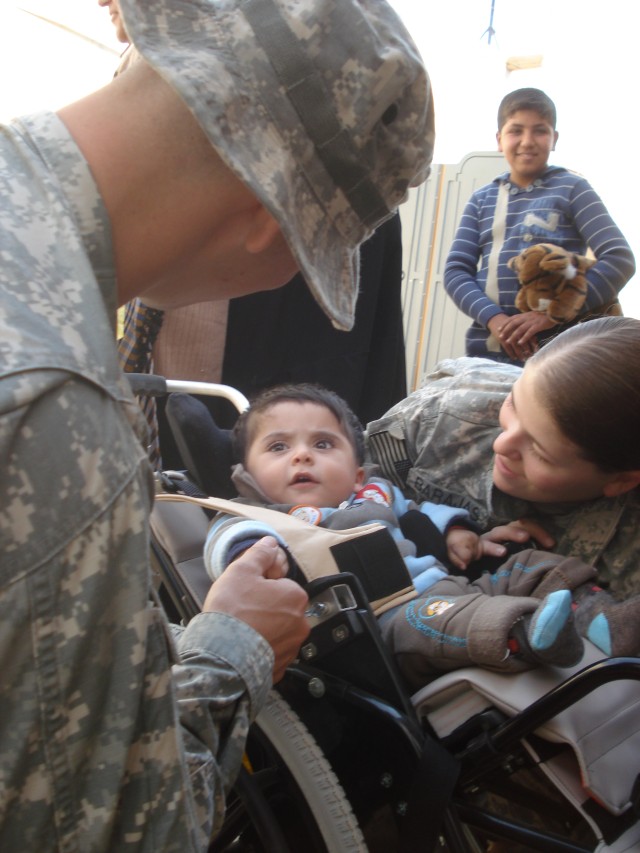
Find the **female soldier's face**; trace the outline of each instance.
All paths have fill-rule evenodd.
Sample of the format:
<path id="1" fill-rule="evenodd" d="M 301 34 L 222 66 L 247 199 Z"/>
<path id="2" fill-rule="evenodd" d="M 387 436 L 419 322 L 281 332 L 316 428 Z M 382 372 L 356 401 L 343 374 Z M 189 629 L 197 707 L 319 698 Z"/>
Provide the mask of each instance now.
<path id="1" fill-rule="evenodd" d="M 562 433 L 536 392 L 536 370 L 541 369 L 529 364 L 505 401 L 500 412 L 501 433 L 494 442 L 493 483 L 502 491 L 514 497 L 538 503 L 578 502 L 592 500 L 607 493 L 618 475 L 604 472 L 593 463 L 585 459 L 580 449 Z"/>

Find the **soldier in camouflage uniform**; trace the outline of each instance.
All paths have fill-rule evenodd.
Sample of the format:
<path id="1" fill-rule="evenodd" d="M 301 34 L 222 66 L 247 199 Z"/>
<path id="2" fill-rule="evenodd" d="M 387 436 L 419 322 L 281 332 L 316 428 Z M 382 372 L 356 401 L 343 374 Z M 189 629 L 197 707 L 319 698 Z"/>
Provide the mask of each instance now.
<path id="1" fill-rule="evenodd" d="M 403 199 L 409 185 L 425 179 L 432 150 L 432 114 L 427 74 L 405 30 L 383 0 L 333 3 L 328 0 L 191 0 L 120 0 L 127 31 L 144 58 L 106 87 L 59 112 L 22 117 L 4 128 L 0 144 L 0 350 L 0 450 L 2 454 L 0 610 L 1 699 L 0 752 L 0 850 L 179 853 L 203 850 L 224 816 L 224 797 L 238 770 L 248 727 L 307 634 L 304 591 L 287 578 L 274 541 L 263 539 L 211 588 L 202 613 L 172 637 L 165 616 L 153 601 L 148 556 L 152 477 L 143 445 L 144 419 L 120 371 L 114 343 L 116 307 L 138 295 L 157 308 L 278 286 L 300 266 L 316 297 L 337 325 L 349 327 L 356 295 L 358 245 Z"/>
<path id="2" fill-rule="evenodd" d="M 509 462 L 510 450 L 502 446 L 508 436 L 504 405 L 516 381 L 523 380 L 522 368 L 467 357 L 441 362 L 420 388 L 367 428 L 368 455 L 381 466 L 382 472 L 413 498 L 467 508 L 475 522 L 486 529 L 524 517 L 534 520 L 550 536 L 539 543 L 563 555 L 572 555 L 597 568 L 600 577 L 620 599 L 640 592 L 640 492 L 640 445 L 637 440 L 640 428 L 640 321 L 629 318 L 602 318 L 565 331 L 528 361 L 523 375 L 545 378 L 545 395 L 536 399 L 549 429 L 554 429 L 569 442 L 568 456 L 556 462 L 556 469 L 586 461 L 593 465 L 592 482 L 577 487 L 572 495 L 547 494 L 544 499 L 527 500 L 527 483 L 511 486 L 502 473 L 501 489 L 493 482 L 500 467 L 495 454 L 517 468 L 521 461 Z M 553 411 L 560 402 L 564 406 L 561 422 Z"/>

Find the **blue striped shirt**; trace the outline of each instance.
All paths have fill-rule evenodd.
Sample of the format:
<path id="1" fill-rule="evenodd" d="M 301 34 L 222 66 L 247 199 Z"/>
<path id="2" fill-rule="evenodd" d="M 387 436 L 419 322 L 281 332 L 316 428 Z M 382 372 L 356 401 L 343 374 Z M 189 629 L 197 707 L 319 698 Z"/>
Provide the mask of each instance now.
<path id="1" fill-rule="evenodd" d="M 601 199 L 584 178 L 561 167 L 549 166 L 542 175 L 525 189 L 510 183 L 507 172 L 472 194 L 465 208 L 447 259 L 444 280 L 445 289 L 458 308 L 474 320 L 466 335 L 466 355 L 487 357 L 488 321 L 499 313 L 516 314 L 515 299 L 518 289 L 518 277 L 507 265 L 508 260 L 530 245 L 545 242 L 557 244 L 574 253 L 585 254 L 589 247 L 598 260 L 587 273 L 588 295 L 582 313 L 587 313 L 614 299 L 635 271 L 634 257 L 628 243 L 610 216 Z M 485 293 L 491 268 L 497 276 L 498 304 Z M 506 216 L 494 216 L 501 186 L 507 194 Z M 561 327 L 557 326 L 537 337 L 541 340 L 558 332 Z"/>

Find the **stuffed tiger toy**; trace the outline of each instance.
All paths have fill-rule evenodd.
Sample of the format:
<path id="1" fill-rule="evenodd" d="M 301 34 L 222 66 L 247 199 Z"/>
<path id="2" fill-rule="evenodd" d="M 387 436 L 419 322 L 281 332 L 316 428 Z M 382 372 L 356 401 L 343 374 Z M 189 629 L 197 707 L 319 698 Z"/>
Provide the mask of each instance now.
<path id="1" fill-rule="evenodd" d="M 549 318 L 558 323 L 565 323 L 573 321 L 584 304 L 587 294 L 586 271 L 595 263 L 595 259 L 568 252 L 561 247 L 548 243 L 533 244 L 508 261 L 508 266 L 515 271 L 521 284 L 514 303 L 520 312 L 535 311 L 546 313 Z"/>

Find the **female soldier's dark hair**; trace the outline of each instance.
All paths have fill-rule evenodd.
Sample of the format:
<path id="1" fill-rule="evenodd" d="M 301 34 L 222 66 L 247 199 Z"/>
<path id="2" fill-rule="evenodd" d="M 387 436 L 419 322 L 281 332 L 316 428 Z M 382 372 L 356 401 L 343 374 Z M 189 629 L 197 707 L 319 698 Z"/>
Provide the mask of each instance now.
<path id="1" fill-rule="evenodd" d="M 640 469 L 640 320 L 626 317 L 603 317 L 579 324 L 564 331 L 539 350 L 526 364 L 536 368 L 536 388 L 561 432 L 581 450 L 584 457 L 606 472 L 619 472 Z"/>

